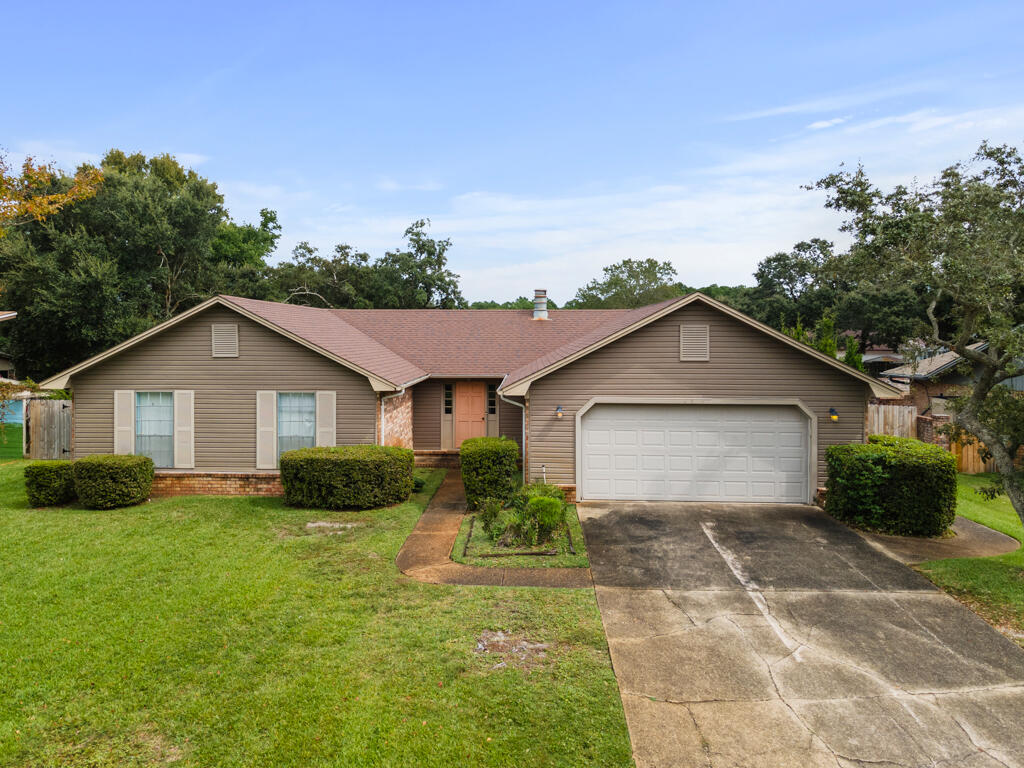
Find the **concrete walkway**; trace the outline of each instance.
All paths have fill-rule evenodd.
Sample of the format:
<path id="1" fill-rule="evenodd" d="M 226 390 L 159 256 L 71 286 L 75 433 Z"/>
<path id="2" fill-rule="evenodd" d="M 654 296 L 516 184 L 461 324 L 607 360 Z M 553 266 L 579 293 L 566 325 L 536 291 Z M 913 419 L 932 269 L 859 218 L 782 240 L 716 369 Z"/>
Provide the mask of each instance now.
<path id="1" fill-rule="evenodd" d="M 422 582 L 458 585 L 552 587 L 567 588 L 591 588 L 593 584 L 590 568 L 492 568 L 472 566 L 453 562 L 450 555 L 467 509 L 465 494 L 460 472 L 450 470 L 429 505 L 404 543 L 396 558 L 396 564 L 401 572 Z"/>
<path id="2" fill-rule="evenodd" d="M 1016 539 L 965 518 L 957 516 L 952 527 L 954 535 L 943 538 L 911 537 L 894 536 L 861 531 L 857 532 L 871 544 L 895 559 L 906 564 L 914 564 L 934 560 L 952 558 L 988 557 L 1013 552 L 1021 546 Z"/>

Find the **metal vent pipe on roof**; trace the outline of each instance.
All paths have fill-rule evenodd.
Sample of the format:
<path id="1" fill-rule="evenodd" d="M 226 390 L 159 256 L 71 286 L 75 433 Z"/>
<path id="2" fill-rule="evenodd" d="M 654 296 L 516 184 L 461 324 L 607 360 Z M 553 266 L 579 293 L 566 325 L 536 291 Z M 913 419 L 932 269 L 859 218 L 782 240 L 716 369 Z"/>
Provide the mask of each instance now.
<path id="1" fill-rule="evenodd" d="M 533 319 L 548 319 L 547 300 L 546 289 L 535 289 Z"/>

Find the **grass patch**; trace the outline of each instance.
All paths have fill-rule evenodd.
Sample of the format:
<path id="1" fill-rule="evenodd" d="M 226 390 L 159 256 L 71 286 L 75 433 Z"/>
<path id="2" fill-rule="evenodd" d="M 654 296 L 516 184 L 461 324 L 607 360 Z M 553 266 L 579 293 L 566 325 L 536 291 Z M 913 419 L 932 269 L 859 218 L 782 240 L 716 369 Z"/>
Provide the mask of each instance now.
<path id="1" fill-rule="evenodd" d="M 1014 552 L 994 557 L 949 559 L 923 563 L 919 567 L 933 582 L 969 605 L 987 620 L 1012 635 L 1020 642 L 1024 637 L 1024 550 L 1020 549 Z M 959 474 L 958 479 L 957 510 L 958 514 L 1006 534 L 1024 543 L 1024 530 L 1016 513 L 1005 495 L 990 501 L 976 493 L 974 489 L 992 483 L 993 475 L 969 475 Z"/>
<path id="2" fill-rule="evenodd" d="M 569 549 L 569 539 L 563 531 L 556 534 L 553 541 L 530 549 L 534 551 L 546 551 L 555 550 L 557 554 L 550 556 L 523 556 L 481 557 L 486 553 L 508 553 L 510 549 L 497 546 L 484 531 L 478 520 L 472 528 L 472 536 L 465 557 L 463 554 L 473 515 L 465 515 L 452 552 L 452 559 L 456 562 L 485 567 L 541 568 L 546 567 L 572 567 L 587 568 L 589 564 L 581 526 L 574 505 L 568 505 L 565 511 L 575 555 Z"/>
<path id="3" fill-rule="evenodd" d="M 277 499 L 238 497 L 175 497 L 108 512 L 75 507 L 29 510 L 19 461 L 0 467 L 0 685 L 0 766 L 453 766 L 630 766 L 629 739 L 595 600 L 592 591 L 440 586 L 419 583 L 396 572 L 394 557 L 444 475 L 439 471 L 420 471 L 427 486 L 406 503 L 375 511 L 331 512 L 290 508 Z M 488 629 L 547 644 L 546 656 L 528 669 L 497 668 L 492 655 L 476 652 L 477 639 Z M 308 522 L 357 523 L 349 527 L 307 527 Z"/>
<path id="4" fill-rule="evenodd" d="M 22 451 L 23 427 L 21 424 L 6 424 L 0 434 L 0 460 L 21 459 L 23 455 Z"/>

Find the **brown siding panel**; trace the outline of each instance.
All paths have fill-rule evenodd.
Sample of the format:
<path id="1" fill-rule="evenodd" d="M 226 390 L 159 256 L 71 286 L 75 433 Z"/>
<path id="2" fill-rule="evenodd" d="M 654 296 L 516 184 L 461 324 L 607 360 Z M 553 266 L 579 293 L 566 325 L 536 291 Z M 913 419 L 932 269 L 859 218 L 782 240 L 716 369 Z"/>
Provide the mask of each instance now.
<path id="1" fill-rule="evenodd" d="M 262 389 L 309 391 L 336 390 L 338 445 L 376 442 L 376 396 L 366 378 L 226 308 L 215 306 L 72 378 L 70 384 L 74 391 L 74 456 L 113 452 L 113 393 L 114 389 L 151 390 L 191 389 L 195 391 L 195 435 L 196 469 L 252 469 L 255 465 L 255 392 Z M 211 358 L 211 323 L 238 323 L 239 358 Z"/>
<path id="2" fill-rule="evenodd" d="M 522 454 L 522 431 L 523 413 L 522 409 L 498 398 L 499 424 L 499 435 L 508 437 L 516 441 Z M 510 397 L 509 399 L 519 403 L 524 402 L 522 397 Z"/>
<path id="3" fill-rule="evenodd" d="M 737 398 L 799 398 L 816 414 L 818 431 L 818 485 L 824 484 L 824 448 L 833 444 L 863 441 L 868 386 L 710 307 L 691 304 L 531 384 L 529 396 L 529 478 L 538 478 L 543 463 L 550 482 L 575 485 L 575 412 L 594 396 L 617 396 Z M 679 324 L 683 320 L 710 324 L 710 360 L 706 362 L 679 362 Z M 835 408 L 841 417 L 837 423 L 829 420 L 828 408 Z M 564 410 L 564 418 L 558 421 L 553 413 L 560 404 Z"/>
<path id="4" fill-rule="evenodd" d="M 436 380 L 427 380 L 413 386 L 413 447 L 417 450 L 439 450 L 441 446 L 442 381 Z"/>

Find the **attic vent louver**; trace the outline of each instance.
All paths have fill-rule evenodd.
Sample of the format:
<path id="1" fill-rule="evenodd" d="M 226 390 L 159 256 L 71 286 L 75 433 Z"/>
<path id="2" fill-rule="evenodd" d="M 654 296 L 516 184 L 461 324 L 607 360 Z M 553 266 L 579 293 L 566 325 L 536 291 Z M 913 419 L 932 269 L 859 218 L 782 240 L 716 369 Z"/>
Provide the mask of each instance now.
<path id="1" fill-rule="evenodd" d="M 680 361 L 706 361 L 710 360 L 709 326 L 705 324 L 696 324 L 686 323 L 680 325 Z"/>
<path id="2" fill-rule="evenodd" d="M 238 328 L 237 324 L 211 324 L 212 342 L 212 357 L 239 357 L 238 334 Z"/>

